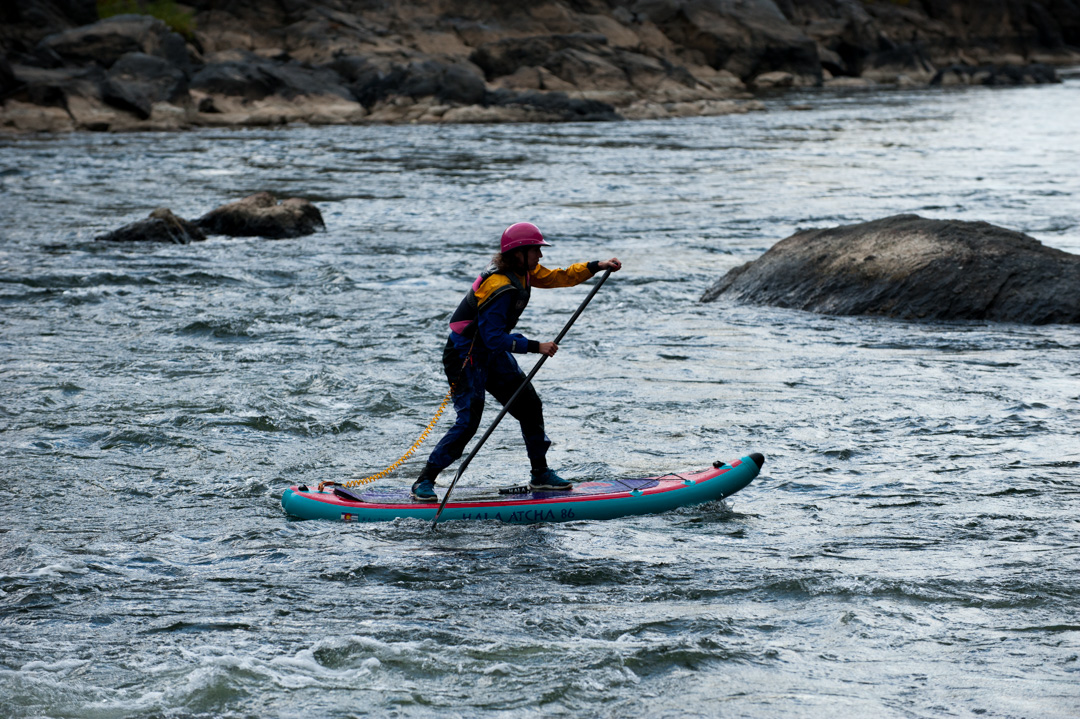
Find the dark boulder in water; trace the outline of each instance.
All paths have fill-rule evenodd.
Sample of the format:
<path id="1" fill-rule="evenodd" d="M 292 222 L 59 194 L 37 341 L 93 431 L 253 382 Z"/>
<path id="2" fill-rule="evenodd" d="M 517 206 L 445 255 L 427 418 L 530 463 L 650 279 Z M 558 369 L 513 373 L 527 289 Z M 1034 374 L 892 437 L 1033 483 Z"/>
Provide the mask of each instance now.
<path id="1" fill-rule="evenodd" d="M 146 219 L 135 222 L 95 238 L 99 241 L 114 242 L 153 242 L 183 244 L 206 240 L 206 235 L 194 224 L 176 216 L 167 208 L 157 208 Z"/>
<path id="2" fill-rule="evenodd" d="M 147 218 L 94 238 L 99 241 L 116 242 L 168 242 L 180 244 L 206 240 L 207 235 L 256 236 L 274 239 L 291 238 L 308 235 L 325 226 L 321 213 L 310 201 L 300 198 L 290 198 L 279 203 L 270 192 L 260 192 L 243 199 L 221 206 L 192 222 L 178 217 L 166 208 L 155 209 Z"/>
<path id="3" fill-rule="evenodd" d="M 780 242 L 756 260 L 733 269 L 705 292 L 701 299 L 706 302 L 724 297 L 743 302 L 776 306 L 837 315 L 870 315 L 923 320 L 985 320 L 1033 324 L 1080 323 L 1080 256 L 1047 247 L 1028 235 L 986 223 L 927 219 L 914 215 L 900 215 L 855 225 L 801 231 Z"/>
<path id="4" fill-rule="evenodd" d="M 289 198 L 279 204 L 270 192 L 260 192 L 217 208 L 195 221 L 206 234 L 237 236 L 256 236 L 274 239 L 293 238 L 314 233 L 318 228 L 326 228 L 321 213 L 310 201 L 300 198 Z"/>

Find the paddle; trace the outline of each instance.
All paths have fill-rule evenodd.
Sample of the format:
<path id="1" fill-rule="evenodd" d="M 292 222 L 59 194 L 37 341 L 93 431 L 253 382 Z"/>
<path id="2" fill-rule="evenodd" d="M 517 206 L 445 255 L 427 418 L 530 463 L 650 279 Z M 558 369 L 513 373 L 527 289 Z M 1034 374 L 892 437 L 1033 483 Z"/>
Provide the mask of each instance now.
<path id="1" fill-rule="evenodd" d="M 543 354 L 540 359 L 534 366 L 523 382 L 503 407 L 486 432 L 460 466 L 441 502 L 432 523 L 432 529 L 435 529 L 439 518 L 456 484 L 471 461 L 499 423 L 506 414 L 513 403 L 522 391 L 537 373 L 549 356 Z M 612 270 L 608 268 L 554 340 L 555 345 L 559 343 L 609 276 Z"/>

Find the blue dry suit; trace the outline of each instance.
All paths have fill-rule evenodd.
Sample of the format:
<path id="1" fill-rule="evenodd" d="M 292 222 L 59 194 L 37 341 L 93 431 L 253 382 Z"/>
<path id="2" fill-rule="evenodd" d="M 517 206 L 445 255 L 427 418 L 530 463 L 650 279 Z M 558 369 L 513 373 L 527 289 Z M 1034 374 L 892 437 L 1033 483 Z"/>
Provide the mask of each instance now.
<path id="1" fill-rule="evenodd" d="M 455 423 L 435 447 L 428 459 L 428 463 L 441 471 L 461 457 L 467 444 L 479 427 L 485 403 L 485 392 L 489 392 L 503 406 L 526 379 L 513 355 L 538 351 L 539 342 L 511 332 L 529 300 L 532 285 L 543 287 L 573 286 L 596 274 L 599 262 L 574 264 L 565 270 L 551 270 L 541 267 L 524 276 L 496 272 L 492 267 L 479 276 L 451 318 L 451 332 L 443 352 L 443 366 L 448 380 L 454 387 L 453 401 L 457 416 Z M 519 421 L 529 459 L 534 470 L 546 468 L 546 454 L 551 443 L 544 429 L 541 401 L 530 381 L 510 407 L 509 414 Z"/>

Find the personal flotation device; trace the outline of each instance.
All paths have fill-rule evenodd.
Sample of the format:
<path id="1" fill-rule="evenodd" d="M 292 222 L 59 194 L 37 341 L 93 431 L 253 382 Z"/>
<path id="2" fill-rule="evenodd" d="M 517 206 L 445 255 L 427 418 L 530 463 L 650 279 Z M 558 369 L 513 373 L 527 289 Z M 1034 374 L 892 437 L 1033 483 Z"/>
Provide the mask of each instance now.
<path id="1" fill-rule="evenodd" d="M 491 301 L 507 292 L 515 292 L 516 296 L 507 315 L 505 331 L 509 332 L 515 327 L 531 296 L 528 274 L 526 275 L 524 284 L 514 272 L 501 272 L 492 265 L 478 276 L 452 315 L 449 324 L 452 331 L 467 338 L 471 338 L 475 335 L 481 304 L 476 293 L 487 279 L 497 274 L 501 274 L 509 280 L 509 284 L 505 284 L 497 288 L 483 300 L 487 307 Z"/>

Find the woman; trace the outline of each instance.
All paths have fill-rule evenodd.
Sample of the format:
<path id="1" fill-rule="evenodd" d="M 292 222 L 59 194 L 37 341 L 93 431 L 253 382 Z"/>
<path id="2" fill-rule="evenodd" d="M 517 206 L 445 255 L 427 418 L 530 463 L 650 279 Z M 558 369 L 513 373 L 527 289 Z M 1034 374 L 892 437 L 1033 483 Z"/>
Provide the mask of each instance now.
<path id="1" fill-rule="evenodd" d="M 528 352 L 554 356 L 559 347 L 553 342 L 541 342 L 511 333 L 529 300 L 532 287 L 547 288 L 576 286 L 602 269 L 618 271 L 622 267 L 618 259 L 575 264 L 565 269 L 550 270 L 539 265 L 543 246 L 550 246 L 536 226 L 525 221 L 510 226 L 502 233 L 500 249 L 489 268 L 479 275 L 450 319 L 451 332 L 443 354 L 444 370 L 454 390 L 453 398 L 457 421 L 436 446 L 412 489 L 412 497 L 419 501 L 438 501 L 434 488 L 437 475 L 462 455 L 466 445 L 478 429 L 487 391 L 504 405 L 526 378 L 512 355 Z M 508 412 L 519 421 L 532 468 L 529 487 L 536 490 L 569 490 L 573 485 L 547 467 L 546 454 L 551 443 L 544 430 L 541 401 L 530 382 L 516 399 Z"/>

